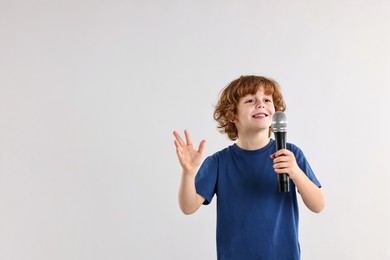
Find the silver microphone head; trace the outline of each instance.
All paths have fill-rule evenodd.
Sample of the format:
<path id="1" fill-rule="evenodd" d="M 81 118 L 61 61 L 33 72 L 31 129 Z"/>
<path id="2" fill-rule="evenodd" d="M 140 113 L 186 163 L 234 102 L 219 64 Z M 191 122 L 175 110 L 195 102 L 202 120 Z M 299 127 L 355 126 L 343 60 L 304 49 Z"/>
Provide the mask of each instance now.
<path id="1" fill-rule="evenodd" d="M 287 119 L 285 113 L 281 111 L 277 111 L 279 112 L 275 112 L 272 118 L 272 128 L 273 132 L 287 132 Z"/>

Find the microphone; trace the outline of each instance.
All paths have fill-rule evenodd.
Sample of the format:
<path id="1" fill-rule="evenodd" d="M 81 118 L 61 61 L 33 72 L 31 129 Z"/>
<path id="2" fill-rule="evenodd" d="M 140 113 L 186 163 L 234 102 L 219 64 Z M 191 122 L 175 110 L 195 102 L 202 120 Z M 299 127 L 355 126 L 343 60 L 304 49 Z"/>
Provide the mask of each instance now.
<path id="1" fill-rule="evenodd" d="M 272 128 L 274 133 L 276 146 L 276 150 L 285 149 L 286 147 L 287 124 L 287 120 L 286 116 L 284 112 L 278 111 L 279 112 L 275 112 L 272 118 Z M 289 177 L 287 173 L 283 173 L 281 174 L 277 174 L 278 191 L 281 192 L 289 192 L 290 190 L 290 185 Z"/>

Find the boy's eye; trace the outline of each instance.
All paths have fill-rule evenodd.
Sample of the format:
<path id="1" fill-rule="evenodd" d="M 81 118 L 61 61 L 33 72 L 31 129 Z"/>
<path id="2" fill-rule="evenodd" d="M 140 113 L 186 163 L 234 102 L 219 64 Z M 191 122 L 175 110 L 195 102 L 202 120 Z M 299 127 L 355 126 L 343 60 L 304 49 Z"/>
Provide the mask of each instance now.
<path id="1" fill-rule="evenodd" d="M 244 103 L 253 103 L 254 101 L 254 99 L 249 99 Z"/>
<path id="2" fill-rule="evenodd" d="M 265 99 L 265 102 L 272 102 L 272 100 L 270 99 Z"/>

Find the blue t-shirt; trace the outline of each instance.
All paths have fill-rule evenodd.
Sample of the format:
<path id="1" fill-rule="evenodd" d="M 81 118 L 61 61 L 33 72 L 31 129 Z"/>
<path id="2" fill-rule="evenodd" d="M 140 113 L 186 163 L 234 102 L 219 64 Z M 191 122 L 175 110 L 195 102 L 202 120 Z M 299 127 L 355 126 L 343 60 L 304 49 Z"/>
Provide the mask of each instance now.
<path id="1" fill-rule="evenodd" d="M 195 182 L 197 193 L 206 199 L 204 204 L 210 204 L 215 193 L 217 197 L 217 254 L 219 260 L 300 260 L 300 250 L 298 238 L 298 225 L 299 219 L 296 188 L 294 184 L 290 179 L 290 193 L 278 192 L 277 183 L 277 178 L 270 155 L 276 152 L 275 142 L 272 138 L 265 147 L 252 151 L 244 150 L 234 144 L 206 158 L 198 171 Z M 287 143 L 287 149 L 293 152 L 298 165 L 313 183 L 321 187 L 303 153 L 297 146 Z"/>

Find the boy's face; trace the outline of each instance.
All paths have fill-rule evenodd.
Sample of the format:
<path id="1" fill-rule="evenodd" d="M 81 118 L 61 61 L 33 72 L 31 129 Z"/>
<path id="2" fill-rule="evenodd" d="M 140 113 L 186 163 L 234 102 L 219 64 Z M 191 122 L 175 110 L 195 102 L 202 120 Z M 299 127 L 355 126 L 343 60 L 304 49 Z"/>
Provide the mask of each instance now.
<path id="1" fill-rule="evenodd" d="M 265 131 L 268 133 L 270 127 L 272 123 L 272 117 L 275 111 L 272 95 L 265 95 L 263 88 L 259 88 L 259 89 L 256 93 L 252 95 L 250 94 L 241 98 L 240 99 L 237 105 L 237 112 L 235 116 L 234 123 L 238 131 L 239 136 L 248 133 L 257 133 L 260 131 Z"/>

